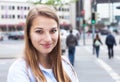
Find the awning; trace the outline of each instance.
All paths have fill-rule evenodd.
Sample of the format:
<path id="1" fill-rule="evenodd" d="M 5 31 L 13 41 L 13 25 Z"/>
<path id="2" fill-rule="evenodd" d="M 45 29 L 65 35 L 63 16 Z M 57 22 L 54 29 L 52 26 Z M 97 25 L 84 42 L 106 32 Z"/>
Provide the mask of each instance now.
<path id="1" fill-rule="evenodd" d="M 17 24 L 0 24 L 0 26 L 25 26 L 25 23 L 23 22 L 21 22 Z"/>

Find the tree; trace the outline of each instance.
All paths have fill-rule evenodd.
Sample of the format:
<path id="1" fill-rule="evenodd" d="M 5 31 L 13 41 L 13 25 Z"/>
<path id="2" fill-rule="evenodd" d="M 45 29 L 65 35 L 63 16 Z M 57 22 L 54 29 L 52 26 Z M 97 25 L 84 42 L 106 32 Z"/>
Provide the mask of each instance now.
<path id="1" fill-rule="evenodd" d="M 42 4 L 53 5 L 55 7 L 56 6 L 60 6 L 72 3 L 76 2 L 78 0 L 48 0 L 44 1 L 46 0 L 41 0 L 34 2 L 32 0 L 28 0 L 28 2 L 30 2 L 36 5 L 37 4 Z"/>

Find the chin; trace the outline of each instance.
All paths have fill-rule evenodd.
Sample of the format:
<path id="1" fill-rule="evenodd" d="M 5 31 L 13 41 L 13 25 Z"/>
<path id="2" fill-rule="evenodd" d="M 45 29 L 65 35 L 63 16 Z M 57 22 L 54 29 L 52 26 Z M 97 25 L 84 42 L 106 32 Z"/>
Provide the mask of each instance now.
<path id="1" fill-rule="evenodd" d="M 42 54 L 50 54 L 48 53 L 52 52 L 53 48 L 48 48 L 50 49 L 42 49 L 38 51 Z"/>
<path id="2" fill-rule="evenodd" d="M 44 52 L 40 52 L 43 54 L 49 54 L 52 50 L 47 51 L 47 50 Z"/>

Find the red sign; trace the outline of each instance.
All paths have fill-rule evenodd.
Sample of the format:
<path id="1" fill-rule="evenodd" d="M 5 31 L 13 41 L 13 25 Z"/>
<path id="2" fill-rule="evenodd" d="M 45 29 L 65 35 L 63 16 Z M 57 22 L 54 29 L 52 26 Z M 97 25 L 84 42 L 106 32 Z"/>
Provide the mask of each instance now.
<path id="1" fill-rule="evenodd" d="M 85 10 L 82 10 L 81 13 L 82 16 L 84 16 L 85 12 Z"/>

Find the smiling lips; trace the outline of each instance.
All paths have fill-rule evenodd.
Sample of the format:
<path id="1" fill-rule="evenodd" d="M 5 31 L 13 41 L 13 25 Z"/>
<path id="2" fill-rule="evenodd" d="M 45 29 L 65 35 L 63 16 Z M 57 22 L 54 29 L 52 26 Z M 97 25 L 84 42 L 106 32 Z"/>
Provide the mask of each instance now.
<path id="1" fill-rule="evenodd" d="M 52 44 L 43 44 L 43 47 L 46 48 L 50 48 Z"/>

